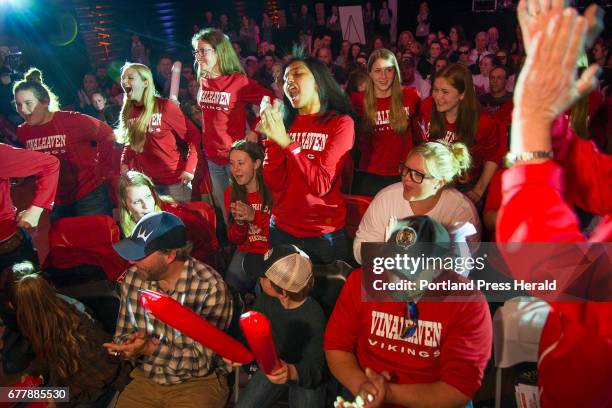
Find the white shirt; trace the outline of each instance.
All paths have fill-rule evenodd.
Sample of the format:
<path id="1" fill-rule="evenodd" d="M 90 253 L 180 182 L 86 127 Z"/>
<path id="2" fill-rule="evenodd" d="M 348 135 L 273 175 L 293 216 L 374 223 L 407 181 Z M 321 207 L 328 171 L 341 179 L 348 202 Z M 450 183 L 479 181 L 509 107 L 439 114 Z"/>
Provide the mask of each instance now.
<path id="1" fill-rule="evenodd" d="M 361 242 L 385 242 L 385 232 L 391 217 L 399 219 L 414 215 L 409 202 L 403 198 L 403 184 L 399 182 L 386 187 L 378 193 L 370 204 L 360 223 L 353 245 L 355 259 L 361 264 Z M 449 232 L 453 241 L 461 241 L 465 238 L 455 239 L 453 232 L 468 223 L 472 224 L 476 229 L 476 233 L 468 238 L 468 242 L 480 242 L 481 227 L 477 212 L 471 201 L 465 196 L 454 188 L 444 188 L 437 204 L 426 215 L 442 224 Z"/>

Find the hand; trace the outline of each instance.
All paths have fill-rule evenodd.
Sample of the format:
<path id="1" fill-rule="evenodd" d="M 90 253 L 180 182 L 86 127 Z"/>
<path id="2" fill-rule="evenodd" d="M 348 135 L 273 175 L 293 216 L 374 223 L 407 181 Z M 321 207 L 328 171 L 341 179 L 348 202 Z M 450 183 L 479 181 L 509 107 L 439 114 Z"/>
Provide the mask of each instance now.
<path id="1" fill-rule="evenodd" d="M 555 15 L 562 14 L 564 7 L 564 0 L 521 0 L 517 8 L 517 13 L 526 53 L 528 53 L 532 42 L 535 35 L 547 26 L 548 21 Z M 587 38 L 585 44 L 588 49 L 603 29 L 603 12 L 596 4 L 592 4 L 586 10 L 584 14 L 587 20 L 588 26 Z"/>
<path id="2" fill-rule="evenodd" d="M 20 212 L 17 217 L 17 226 L 28 229 L 37 227 L 40 217 L 43 211 L 43 208 L 32 205 L 27 209 Z"/>
<path id="3" fill-rule="evenodd" d="M 151 338 L 142 331 L 139 331 L 131 334 L 125 343 L 121 344 L 113 343 L 104 343 L 103 346 L 112 354 L 117 355 L 117 353 L 122 354 L 127 359 L 135 358 L 143 355 L 148 356 L 152 355 L 160 344 L 160 340 L 155 338 Z"/>
<path id="4" fill-rule="evenodd" d="M 180 176 L 180 178 L 179 178 L 183 185 L 184 184 L 188 184 L 193 180 L 194 176 L 193 174 L 185 171 L 183 171 Z"/>
<path id="5" fill-rule="evenodd" d="M 287 383 L 290 379 L 290 372 L 289 367 L 284 361 L 280 360 L 281 364 L 280 368 L 269 374 L 266 374 L 266 376 L 272 383 L 281 385 Z"/>
<path id="6" fill-rule="evenodd" d="M 363 399 L 366 407 L 371 408 L 381 407 L 385 403 L 389 388 L 388 382 L 390 382 L 390 377 L 389 373 L 385 371 L 380 374 L 370 368 L 366 368 L 365 373 L 368 380 L 360 388 L 357 395 Z"/>
<path id="7" fill-rule="evenodd" d="M 243 222 L 252 222 L 255 217 L 255 211 L 253 207 L 240 201 L 230 203 L 230 210 L 235 220 Z"/>
<path id="8" fill-rule="evenodd" d="M 468 198 L 475 204 L 481 199 L 482 195 L 482 193 L 480 193 L 474 189 L 465 193 L 465 195 Z"/>
<path id="9" fill-rule="evenodd" d="M 514 97 L 513 127 L 530 120 L 534 123 L 550 126 L 555 117 L 564 112 L 581 97 L 589 92 L 595 85 L 598 66 L 592 65 L 584 71 L 580 79 L 576 80 L 576 64 L 578 56 L 583 50 L 586 36 L 587 24 L 586 18 L 578 15 L 574 9 L 569 8 L 560 13 L 557 6 L 547 14 L 553 14 L 551 21 L 540 19 L 534 19 L 530 26 L 532 38 L 525 65 L 517 81 Z M 516 150 L 514 145 L 511 150 Z M 552 1 L 556 4 L 558 0 Z"/>
<path id="10" fill-rule="evenodd" d="M 245 134 L 245 140 L 249 142 L 252 142 L 257 143 L 259 139 L 258 135 L 256 132 L 252 131 L 247 131 Z"/>
<path id="11" fill-rule="evenodd" d="M 287 147 L 292 142 L 286 132 L 282 116 L 281 109 L 282 103 L 277 98 L 273 105 L 265 104 L 265 100 L 262 100 L 260 117 L 261 119 L 256 129 L 259 132 L 265 134 L 268 138 L 276 143 L 283 148 Z"/>

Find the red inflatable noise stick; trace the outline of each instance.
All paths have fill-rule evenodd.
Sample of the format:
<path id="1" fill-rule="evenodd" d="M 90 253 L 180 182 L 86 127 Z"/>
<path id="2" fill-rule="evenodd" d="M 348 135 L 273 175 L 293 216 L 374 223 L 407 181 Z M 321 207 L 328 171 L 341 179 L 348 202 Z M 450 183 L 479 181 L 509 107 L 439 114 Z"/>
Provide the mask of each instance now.
<path id="1" fill-rule="evenodd" d="M 240 325 L 243 332 L 259 366 L 266 374 L 270 374 L 280 368 L 281 364 L 278 358 L 275 345 L 271 331 L 271 325 L 269 321 L 262 313 L 251 311 L 242 315 L 240 319 Z"/>
<path id="2" fill-rule="evenodd" d="M 27 375 L 22 380 L 7 387 L 14 390 L 19 389 L 35 388 L 40 386 L 43 382 L 43 378 Z M 38 401 L 36 402 L 31 402 L 26 405 L 27 408 L 40 408 L 48 406 L 48 401 Z M 0 408 L 6 408 L 14 406 L 14 402 L 0 402 Z"/>
<path id="3" fill-rule="evenodd" d="M 189 309 L 182 305 L 174 299 L 166 295 L 150 290 L 140 290 L 140 301 L 144 308 L 150 312 L 158 319 L 187 336 L 195 340 L 216 353 L 225 358 L 234 362 L 245 364 L 254 360 L 253 354 L 240 343 L 229 335 L 214 326 Z"/>

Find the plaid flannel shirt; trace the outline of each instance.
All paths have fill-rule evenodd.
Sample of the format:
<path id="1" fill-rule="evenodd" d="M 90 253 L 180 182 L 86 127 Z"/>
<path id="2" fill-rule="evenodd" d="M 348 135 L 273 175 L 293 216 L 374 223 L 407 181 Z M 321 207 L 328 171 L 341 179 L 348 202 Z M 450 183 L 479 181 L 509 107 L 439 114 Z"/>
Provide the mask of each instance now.
<path id="1" fill-rule="evenodd" d="M 137 274 L 135 265 L 128 269 L 121 287 L 121 303 L 114 342 L 123 343 L 133 332 L 143 330 L 149 335 L 158 339 L 162 342 L 151 356 L 142 356 L 140 365 L 146 376 L 159 384 L 166 385 L 181 383 L 193 377 L 201 377 L 210 374 L 216 367 L 214 363 L 218 357 L 211 350 L 160 321 L 145 310 L 139 301 L 139 289 L 148 289 L 167 294 L 218 328 L 224 330 L 229 326 L 232 315 L 232 300 L 227 285 L 219 274 L 209 266 L 190 257 L 185 263 L 182 271 L 173 291 L 167 293 L 161 289 L 158 282 L 142 280 Z"/>

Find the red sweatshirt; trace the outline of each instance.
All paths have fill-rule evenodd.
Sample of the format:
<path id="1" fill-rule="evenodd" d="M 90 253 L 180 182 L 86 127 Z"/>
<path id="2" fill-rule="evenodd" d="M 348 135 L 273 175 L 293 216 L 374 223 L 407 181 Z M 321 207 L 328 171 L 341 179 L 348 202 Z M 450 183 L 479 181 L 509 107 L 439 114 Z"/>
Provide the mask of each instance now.
<path id="1" fill-rule="evenodd" d="M 176 184 L 180 182 L 180 176 L 183 171 L 194 174 L 197 163 L 197 155 L 196 148 L 193 143 L 188 137 L 186 119 L 179 107 L 168 99 L 157 98 L 160 103 L 160 111 L 152 116 L 149 128 L 146 137 L 146 141 L 142 152 L 138 153 L 128 146 L 124 147 L 121 164 L 142 172 L 149 176 L 157 184 Z M 179 143 L 186 144 L 188 150 L 186 162 L 182 158 Z M 142 111 L 142 107 L 134 107 L 131 113 L 131 120 L 137 118 Z"/>
<path id="2" fill-rule="evenodd" d="M 398 167 L 406 158 L 413 145 L 412 128 L 414 122 L 418 116 L 420 98 L 415 88 L 403 88 L 403 104 L 408 121 L 408 129 L 401 134 L 396 134 L 391 126 L 389 119 L 389 111 L 391 104 L 391 97 L 385 98 L 377 98 L 376 115 L 376 122 L 371 132 L 360 131 L 358 135 L 358 143 L 361 153 L 359 169 L 369 173 L 386 176 L 398 175 Z M 361 92 L 351 94 L 351 101 L 359 117 L 364 117 L 364 102 L 365 94 Z"/>
<path id="3" fill-rule="evenodd" d="M 274 101 L 274 93 L 266 89 L 242 73 L 234 73 L 230 75 L 225 75 L 214 79 L 202 78 L 199 99 L 199 104 L 202 109 L 202 124 L 204 149 L 208 159 L 217 164 L 224 165 L 229 163 L 229 151 L 233 142 L 244 138 L 246 125 L 246 104 L 260 104 L 262 97 L 267 95 Z"/>
<path id="4" fill-rule="evenodd" d="M 418 328 L 414 335 L 406 339 L 400 338 L 400 331 L 404 325 L 406 303 L 400 302 L 361 302 L 362 269 L 356 269 L 349 276 L 340 294 L 326 328 L 323 349 L 344 351 L 355 355 L 361 369 L 368 367 L 378 372 L 388 371 L 394 384 L 421 384 L 439 381 L 445 382 L 471 398 L 480 386 L 486 364 L 490 357 L 492 342 L 492 324 L 488 306 L 481 293 L 471 302 L 443 301 L 419 301 L 417 305 L 419 313 Z M 467 281 L 457 275 L 457 280 Z"/>
<path id="5" fill-rule="evenodd" d="M 293 142 L 283 150 L 273 141 L 265 141 L 266 153 L 263 170 L 265 182 L 275 195 L 275 204 L 272 210 L 273 221 L 280 229 L 296 237 L 315 237 L 344 228 L 346 216 L 345 200 L 340 190 L 342 169 L 354 142 L 354 122 L 348 115 L 337 116 L 326 122 L 319 121 L 316 114 L 298 116 L 288 131 L 289 136 Z"/>
<path id="6" fill-rule="evenodd" d="M 540 403 L 542 408 L 567 406 L 594 407 L 611 406 L 612 400 L 609 383 L 612 373 L 612 303 L 580 302 L 562 303 L 551 303 L 551 310 L 541 336 L 539 351 L 538 376 L 540 391 Z M 497 223 L 497 241 L 502 242 L 585 242 L 586 238 L 581 234 L 575 214 L 564 200 L 562 184 L 562 167 L 551 161 L 539 164 L 516 165 L 503 175 L 503 200 Z M 569 187 L 566 196 L 572 201 L 580 197 L 584 210 L 605 216 L 591 236 L 591 241 L 612 242 L 612 156 L 599 153 L 591 142 L 573 138 L 563 159 L 565 184 Z M 563 287 L 587 282 L 587 296 L 596 297 L 600 292 L 609 297 L 610 289 L 610 258 L 605 256 L 599 258 L 600 264 L 578 265 L 579 260 L 583 262 L 582 256 L 573 258 L 569 265 L 561 265 L 559 271 L 527 268 L 523 259 L 523 268 L 512 268 L 513 255 L 505 256 L 515 278 L 520 279 L 528 271 L 537 277 L 553 275 L 559 277 L 558 286 Z M 528 259 L 537 266 L 542 260 L 535 257 Z"/>
<path id="7" fill-rule="evenodd" d="M 20 149 L 0 142 L 0 242 L 15 232 L 16 228 L 16 209 L 13 204 L 10 193 L 10 178 L 18 178 L 36 176 L 36 190 L 31 205 L 49 209 L 53 206 L 58 184 L 60 165 L 58 159 L 50 155 Z"/>
<path id="8" fill-rule="evenodd" d="M 228 223 L 228 239 L 238 246 L 238 250 L 251 253 L 257 253 L 262 254 L 268 251 L 271 247 L 269 240 L 270 212 L 262 210 L 262 198 L 260 192 L 254 192 L 252 193 L 247 193 L 247 202 L 255 211 L 255 217 L 253 221 L 245 225 L 241 225 L 235 222 Z M 232 186 L 229 186 L 224 193 L 224 200 L 228 215 L 230 212 L 231 196 Z"/>
<path id="9" fill-rule="evenodd" d="M 27 149 L 52 154 L 60 160 L 60 178 L 55 203 L 59 205 L 71 204 L 82 198 L 101 185 L 104 180 L 111 172 L 112 152 L 114 137 L 112 130 L 108 125 L 92 117 L 77 112 L 59 111 L 54 113 L 52 120 L 45 124 L 37 126 L 31 126 L 25 123 L 18 127 L 17 132 L 20 143 Z"/>
<path id="10" fill-rule="evenodd" d="M 469 148 L 470 153 L 472 157 L 472 166 L 469 175 L 470 181 L 476 182 L 480 177 L 485 162 L 489 161 L 500 164 L 507 151 L 507 140 L 505 127 L 501 126 L 486 113 L 482 112 L 480 118 L 478 128 L 476 133 L 475 140 Z M 424 141 L 430 141 L 430 137 L 429 133 L 431 109 L 427 110 L 421 108 L 418 124 L 420 131 L 420 138 Z M 442 139 L 449 143 L 456 142 L 455 124 L 446 123 L 447 135 Z"/>

